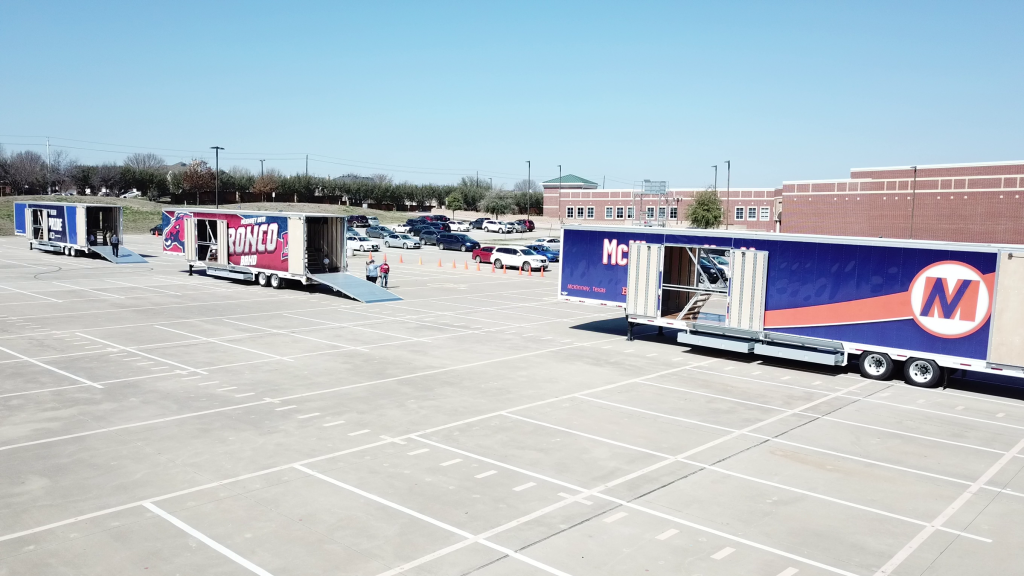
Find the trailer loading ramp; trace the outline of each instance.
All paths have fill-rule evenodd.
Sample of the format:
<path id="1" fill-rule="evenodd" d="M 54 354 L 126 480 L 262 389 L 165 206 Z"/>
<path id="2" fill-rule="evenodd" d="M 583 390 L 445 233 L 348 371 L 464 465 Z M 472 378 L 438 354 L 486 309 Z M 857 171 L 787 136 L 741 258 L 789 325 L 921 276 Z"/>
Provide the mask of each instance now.
<path id="1" fill-rule="evenodd" d="M 403 300 L 391 292 L 360 277 L 345 273 L 326 273 L 324 274 L 311 274 L 310 278 L 317 282 L 331 287 L 363 303 L 373 303 L 397 301 Z"/>
<path id="2" fill-rule="evenodd" d="M 122 246 L 119 247 L 119 257 L 114 258 L 111 246 L 89 246 L 90 250 L 102 256 L 115 264 L 147 263 L 146 260 L 136 253 Z"/>

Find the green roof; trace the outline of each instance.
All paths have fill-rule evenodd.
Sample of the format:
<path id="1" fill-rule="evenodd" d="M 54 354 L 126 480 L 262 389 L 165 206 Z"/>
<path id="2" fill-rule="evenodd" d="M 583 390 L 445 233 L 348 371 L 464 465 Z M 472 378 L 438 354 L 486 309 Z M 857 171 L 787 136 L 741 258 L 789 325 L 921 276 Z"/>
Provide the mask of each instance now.
<path id="1" fill-rule="evenodd" d="M 543 182 L 543 184 L 578 184 L 591 185 L 597 187 L 597 183 L 572 174 L 566 174 L 560 178 L 557 178 Z"/>

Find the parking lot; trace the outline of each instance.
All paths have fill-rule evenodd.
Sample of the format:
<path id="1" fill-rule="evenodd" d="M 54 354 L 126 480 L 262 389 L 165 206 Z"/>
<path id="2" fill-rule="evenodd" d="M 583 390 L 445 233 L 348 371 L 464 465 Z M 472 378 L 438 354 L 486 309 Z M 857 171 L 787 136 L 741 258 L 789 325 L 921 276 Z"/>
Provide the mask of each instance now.
<path id="1" fill-rule="evenodd" d="M 28 252 L 25 238 L 0 237 L 0 575 L 226 574 L 319 575 L 625 575 L 1009 574 L 1021 572 L 1024 498 L 1020 448 L 1024 438 L 1024 401 L 966 382 L 938 391 L 862 379 L 854 369 L 834 370 L 689 349 L 652 330 L 627 343 L 621 310 L 557 302 L 557 263 L 544 276 L 476 266 L 464 253 L 388 250 L 392 288 L 404 301 L 367 306 L 322 290 L 265 288 L 188 274 L 182 259 L 159 256 L 159 237 L 128 237 L 126 245 L 151 260 L 143 266 Z M 364 256 L 357 255 L 350 266 L 358 273 Z"/>

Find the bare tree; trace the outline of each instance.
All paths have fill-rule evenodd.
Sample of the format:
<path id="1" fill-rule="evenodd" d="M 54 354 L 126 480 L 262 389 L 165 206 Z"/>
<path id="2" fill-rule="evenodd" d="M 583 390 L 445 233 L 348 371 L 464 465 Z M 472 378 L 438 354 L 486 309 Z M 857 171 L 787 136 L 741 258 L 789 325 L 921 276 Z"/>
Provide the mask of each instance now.
<path id="1" fill-rule="evenodd" d="M 236 178 L 245 178 L 250 177 L 254 174 L 249 169 L 241 166 L 233 166 L 228 170 L 228 174 Z"/>
<path id="2" fill-rule="evenodd" d="M 92 192 L 98 196 L 115 196 L 122 186 L 121 178 L 122 174 L 121 167 L 111 163 L 107 163 L 97 167 L 94 179 L 99 189 Z"/>
<path id="3" fill-rule="evenodd" d="M 393 179 L 390 175 L 382 173 L 370 175 L 375 184 L 382 185 L 393 185 Z"/>
<path id="4" fill-rule="evenodd" d="M 524 192 L 528 191 L 533 192 L 543 192 L 543 187 L 534 180 L 521 179 L 515 183 L 512 189 L 513 192 Z"/>
<path id="5" fill-rule="evenodd" d="M 135 153 L 126 157 L 124 161 L 124 165 L 135 170 L 142 171 L 155 171 L 163 168 L 166 164 L 165 159 L 153 153 Z"/>
<path id="6" fill-rule="evenodd" d="M 36 194 L 43 193 L 46 187 L 46 162 L 44 157 L 35 151 L 23 151 L 7 156 L 6 167 L 7 179 L 16 194 L 32 193 Z"/>
<path id="7" fill-rule="evenodd" d="M 50 153 L 49 172 L 49 176 L 50 182 L 57 192 L 65 192 L 75 188 L 74 179 L 78 164 L 77 160 L 71 157 L 67 151 L 62 149 L 56 149 Z"/>

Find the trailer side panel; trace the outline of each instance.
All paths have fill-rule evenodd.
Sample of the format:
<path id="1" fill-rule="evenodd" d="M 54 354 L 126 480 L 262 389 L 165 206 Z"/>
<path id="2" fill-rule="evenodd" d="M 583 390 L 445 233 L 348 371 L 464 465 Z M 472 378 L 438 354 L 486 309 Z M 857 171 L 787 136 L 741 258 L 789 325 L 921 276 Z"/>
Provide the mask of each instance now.
<path id="1" fill-rule="evenodd" d="M 225 221 L 227 225 L 228 262 L 233 265 L 259 269 L 287 272 L 289 260 L 289 226 L 287 217 L 264 214 L 237 214 L 195 211 L 164 211 L 164 223 L 163 252 L 174 254 L 184 254 L 186 245 L 185 222 L 189 220 L 202 220 Z"/>
<path id="2" fill-rule="evenodd" d="M 987 357 L 991 311 L 994 298 L 997 255 L 994 250 L 922 248 L 896 243 L 845 241 L 831 238 L 826 241 L 754 238 L 748 236 L 702 235 L 661 231 L 582 229 L 569 228 L 564 231 L 560 296 L 566 299 L 589 300 L 623 306 L 626 302 L 629 243 L 636 242 L 760 250 L 769 253 L 765 300 L 764 331 L 981 360 Z"/>

